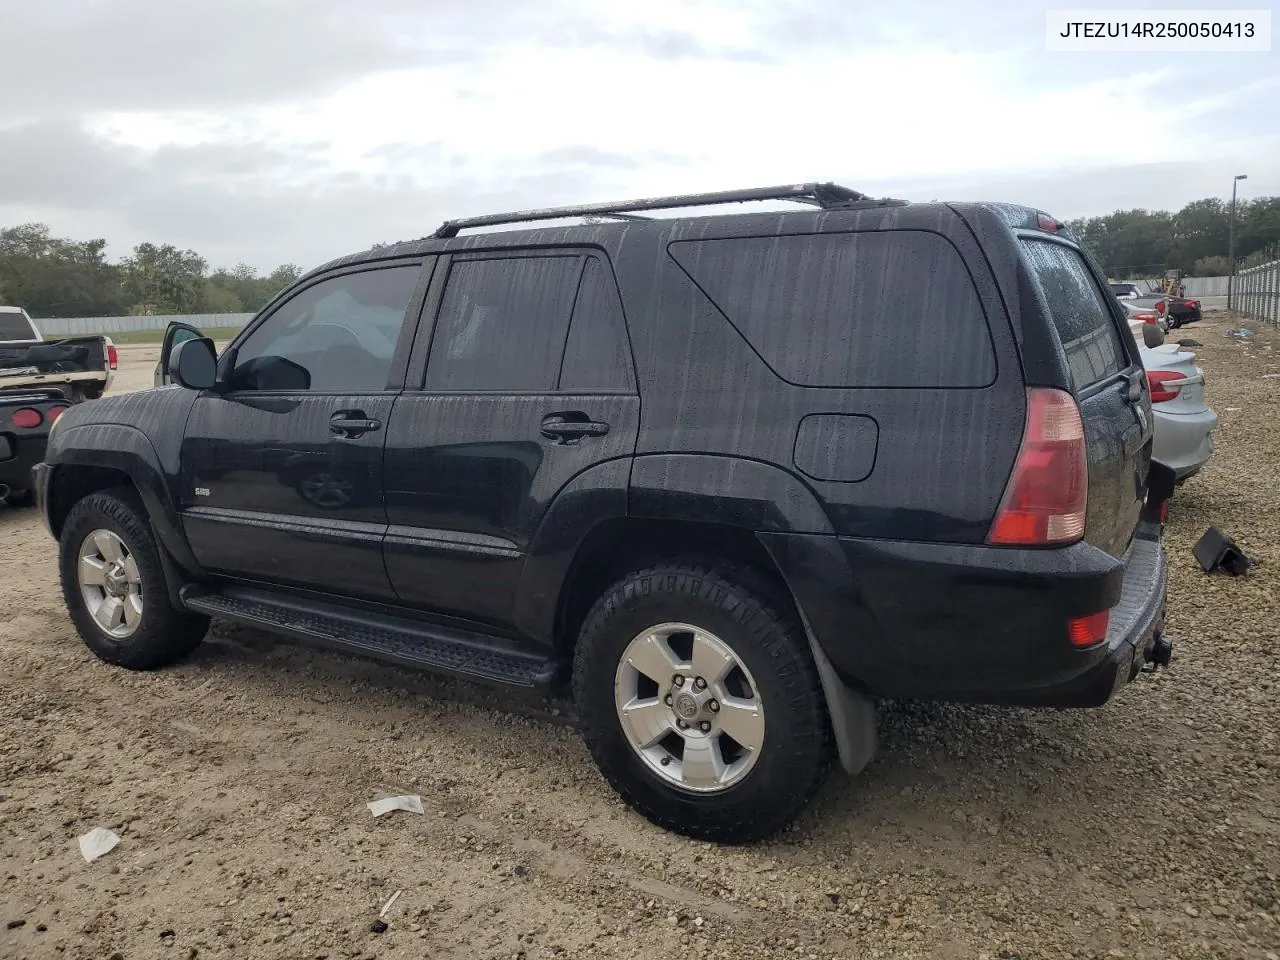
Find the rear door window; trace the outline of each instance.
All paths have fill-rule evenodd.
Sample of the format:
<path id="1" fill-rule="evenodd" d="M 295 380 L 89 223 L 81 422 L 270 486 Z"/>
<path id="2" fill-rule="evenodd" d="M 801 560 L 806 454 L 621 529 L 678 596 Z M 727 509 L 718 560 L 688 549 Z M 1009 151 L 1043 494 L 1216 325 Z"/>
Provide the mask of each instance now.
<path id="1" fill-rule="evenodd" d="M 1043 295 L 1048 311 L 1064 350 L 1074 387 L 1078 391 L 1121 373 L 1130 365 L 1116 323 L 1103 293 L 1096 284 L 1080 254 L 1069 246 L 1044 240 L 1024 239 L 1022 243 L 1028 266 Z"/>
<path id="2" fill-rule="evenodd" d="M 454 261 L 450 270 L 437 320 L 426 373 L 425 389 L 435 392 L 554 392 L 558 381 L 570 320 L 583 268 L 582 256 L 530 256 L 526 257 L 497 257 Z"/>

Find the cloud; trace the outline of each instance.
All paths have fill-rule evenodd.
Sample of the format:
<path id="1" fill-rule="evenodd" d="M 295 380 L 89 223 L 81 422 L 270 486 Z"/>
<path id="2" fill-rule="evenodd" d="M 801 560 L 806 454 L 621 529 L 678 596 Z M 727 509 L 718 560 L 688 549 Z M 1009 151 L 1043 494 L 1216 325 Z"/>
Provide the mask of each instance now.
<path id="1" fill-rule="evenodd" d="M 649 0 L 643 5 L 600 4 L 583 0 L 229 0 L 190 4 L 159 0 L 10 0 L 4 31 L 23 40 L 6 48 L 6 95 L 0 102 L 0 225 L 39 219 L 64 236 L 107 236 L 114 256 L 143 240 L 192 246 L 214 263 L 313 263 L 369 244 L 425 235 L 446 218 L 493 211 L 809 180 L 835 180 L 869 192 L 915 199 L 1006 199 L 1033 203 L 1064 217 L 1135 206 L 1172 208 L 1229 189 L 1231 173 L 1249 172 L 1249 193 L 1280 193 L 1280 144 L 1266 123 L 1279 82 L 1266 57 L 1046 54 L 1042 11 L 1007 0 L 908 0 L 888 5 L 829 0 L 787 6 L 764 0 Z"/>
<path id="2" fill-rule="evenodd" d="M 196 109 L 212 110 L 323 98 L 360 78 L 412 68 L 442 70 L 450 82 L 507 45 L 531 40 L 544 47 L 610 49 L 660 60 L 717 59 L 756 60 L 757 51 L 711 45 L 686 30 L 635 25 L 620 28 L 601 21 L 594 8 L 568 0 L 362 0 L 233 0 L 191 3 L 153 0 L 9 0 L 4 13 L 4 35 L 22 40 L 5 48 L 6 87 L 22 94 L 0 98 L 0 122 L 29 121 L 55 114 L 81 115 L 114 111 Z"/>

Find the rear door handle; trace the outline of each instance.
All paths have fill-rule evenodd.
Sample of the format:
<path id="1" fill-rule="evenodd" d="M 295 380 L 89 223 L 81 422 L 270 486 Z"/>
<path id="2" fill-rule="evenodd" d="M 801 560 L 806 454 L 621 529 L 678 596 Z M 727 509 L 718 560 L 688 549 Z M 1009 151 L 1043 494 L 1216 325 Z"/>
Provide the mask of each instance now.
<path id="1" fill-rule="evenodd" d="M 586 414 L 577 411 L 569 413 L 552 414 L 543 418 L 541 425 L 541 435 L 562 444 L 576 443 L 587 437 L 595 437 L 607 435 L 609 428 L 609 423 L 589 420 Z"/>
<path id="2" fill-rule="evenodd" d="M 350 438 L 356 438 L 367 432 L 381 430 L 382 424 L 380 420 L 366 417 L 363 411 L 339 411 L 331 417 L 329 426 L 330 432 L 341 437 Z"/>

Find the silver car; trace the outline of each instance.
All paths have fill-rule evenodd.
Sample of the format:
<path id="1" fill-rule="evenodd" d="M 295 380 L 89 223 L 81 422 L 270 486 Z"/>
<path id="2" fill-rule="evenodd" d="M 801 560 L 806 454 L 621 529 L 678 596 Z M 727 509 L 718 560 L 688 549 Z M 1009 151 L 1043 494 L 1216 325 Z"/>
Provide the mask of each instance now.
<path id="1" fill-rule="evenodd" d="M 1206 404 L 1204 372 L 1194 363 L 1195 355 L 1173 343 L 1149 348 L 1139 344 L 1139 350 L 1147 375 L 1155 421 L 1152 458 L 1174 469 L 1179 484 L 1197 473 L 1210 458 L 1213 448 L 1211 435 L 1218 423 L 1218 415 Z"/>

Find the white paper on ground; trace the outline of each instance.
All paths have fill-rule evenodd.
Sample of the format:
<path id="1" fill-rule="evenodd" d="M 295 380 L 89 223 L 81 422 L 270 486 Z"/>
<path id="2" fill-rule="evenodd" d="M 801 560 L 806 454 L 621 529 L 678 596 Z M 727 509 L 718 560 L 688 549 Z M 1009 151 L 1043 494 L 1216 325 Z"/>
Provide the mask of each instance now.
<path id="1" fill-rule="evenodd" d="M 92 862 L 109 852 L 120 842 L 120 838 L 109 829 L 98 827 L 78 838 L 80 851 L 86 862 Z"/>
<path id="2" fill-rule="evenodd" d="M 398 810 L 420 814 L 424 813 L 421 797 L 417 795 L 406 795 L 381 799 L 366 804 L 374 817 L 379 817 L 387 813 Z"/>

